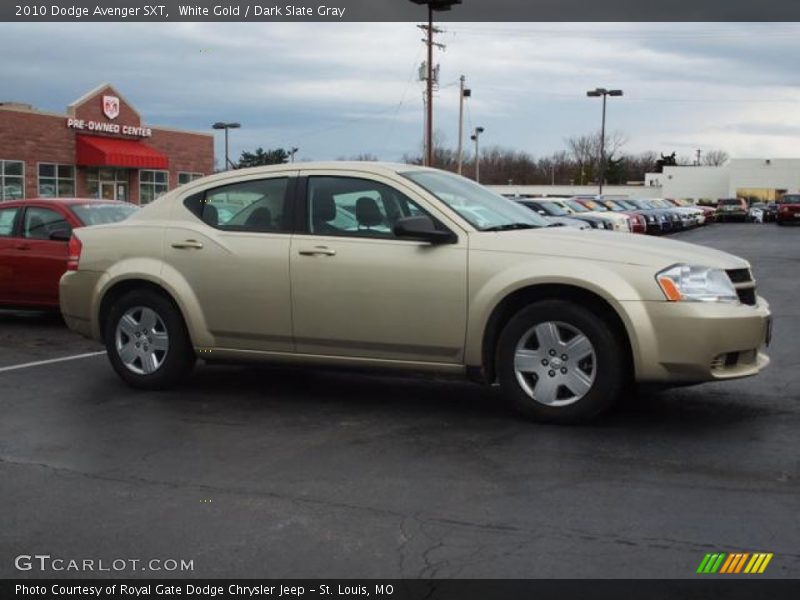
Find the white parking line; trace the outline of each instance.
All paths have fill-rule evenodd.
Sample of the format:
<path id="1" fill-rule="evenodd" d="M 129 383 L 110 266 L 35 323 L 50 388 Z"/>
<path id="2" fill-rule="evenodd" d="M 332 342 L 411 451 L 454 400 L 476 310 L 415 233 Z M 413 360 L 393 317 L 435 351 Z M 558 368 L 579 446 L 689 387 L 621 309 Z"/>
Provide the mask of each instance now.
<path id="1" fill-rule="evenodd" d="M 98 351 L 100 352 L 95 352 L 52 359 L 32 362 L 4 367 L 0 367 L 0 373 L 10 371 L 43 365 L 55 363 L 75 360 L 107 354 L 106 351 Z"/>

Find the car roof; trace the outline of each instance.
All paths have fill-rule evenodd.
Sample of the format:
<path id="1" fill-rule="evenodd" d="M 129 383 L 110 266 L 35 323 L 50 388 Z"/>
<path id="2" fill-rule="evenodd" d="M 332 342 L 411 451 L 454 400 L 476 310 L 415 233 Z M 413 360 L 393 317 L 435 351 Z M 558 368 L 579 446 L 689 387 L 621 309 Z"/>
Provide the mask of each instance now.
<path id="1" fill-rule="evenodd" d="M 440 172 L 441 170 L 414 164 L 372 161 L 311 161 L 313 162 L 291 163 L 252 167 L 219 172 L 201 179 L 205 182 L 225 179 L 238 175 L 248 175 L 269 174 L 288 171 L 311 170 L 326 170 L 355 171 L 382 175 L 418 171 L 425 171 Z"/>
<path id="2" fill-rule="evenodd" d="M 81 198 L 29 198 L 0 202 L 0 206 L 4 207 L 15 206 L 23 206 L 27 204 L 38 203 L 51 204 L 70 205 L 96 203 L 101 204 L 119 204 L 132 205 L 131 203 L 120 201 L 99 199 Z"/>

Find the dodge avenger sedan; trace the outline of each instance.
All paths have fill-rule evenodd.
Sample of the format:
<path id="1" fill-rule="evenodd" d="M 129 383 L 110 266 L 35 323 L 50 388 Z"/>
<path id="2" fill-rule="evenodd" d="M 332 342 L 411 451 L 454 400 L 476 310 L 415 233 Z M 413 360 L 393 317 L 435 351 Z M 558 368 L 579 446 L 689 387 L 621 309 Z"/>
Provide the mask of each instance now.
<path id="1" fill-rule="evenodd" d="M 122 222 L 76 230 L 70 242 L 68 271 L 61 279 L 61 310 L 70 328 L 104 342 L 113 368 L 126 383 L 144 390 L 174 385 L 187 375 L 199 357 L 209 362 L 260 361 L 422 370 L 460 374 L 488 383 L 499 383 L 507 400 L 525 415 L 542 421 L 573 422 L 594 417 L 612 405 L 631 382 L 694 383 L 755 375 L 770 362 L 762 350 L 769 337 L 770 310 L 757 294 L 749 263 L 739 257 L 699 246 L 642 236 L 548 227 L 540 215 L 467 179 L 435 169 L 379 163 L 310 163 L 238 170 L 200 179 L 170 192 Z"/>

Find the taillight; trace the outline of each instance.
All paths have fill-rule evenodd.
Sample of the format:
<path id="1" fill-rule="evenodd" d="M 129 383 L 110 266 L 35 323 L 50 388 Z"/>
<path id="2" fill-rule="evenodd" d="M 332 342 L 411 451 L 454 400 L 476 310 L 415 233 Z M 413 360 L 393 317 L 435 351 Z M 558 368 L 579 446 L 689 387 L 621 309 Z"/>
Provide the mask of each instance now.
<path id="1" fill-rule="evenodd" d="M 67 271 L 77 271 L 78 269 L 80 257 L 82 249 L 82 242 L 73 234 L 69 241 L 68 248 Z"/>

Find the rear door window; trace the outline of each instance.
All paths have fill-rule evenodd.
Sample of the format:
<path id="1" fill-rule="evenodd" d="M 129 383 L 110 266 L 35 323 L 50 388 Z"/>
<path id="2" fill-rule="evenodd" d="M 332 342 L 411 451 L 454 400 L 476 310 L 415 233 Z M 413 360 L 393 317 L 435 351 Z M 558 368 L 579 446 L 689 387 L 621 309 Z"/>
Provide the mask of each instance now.
<path id="1" fill-rule="evenodd" d="M 291 224 L 287 210 L 287 201 L 288 177 L 275 178 L 245 181 L 210 189 L 187 198 L 184 203 L 187 208 L 207 224 L 220 230 L 235 231 L 270 232 L 291 232 Z"/>
<path id="2" fill-rule="evenodd" d="M 27 239 L 38 240 L 49 240 L 52 233 L 56 231 L 66 231 L 68 236 L 72 232 L 72 228 L 61 213 L 48 208 L 38 207 L 28 207 L 25 213 L 23 223 L 23 237 Z"/>

